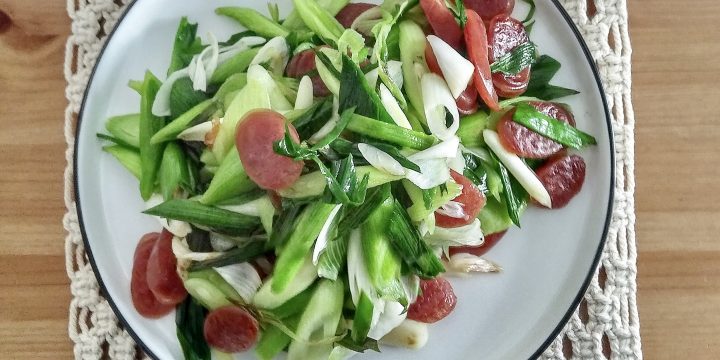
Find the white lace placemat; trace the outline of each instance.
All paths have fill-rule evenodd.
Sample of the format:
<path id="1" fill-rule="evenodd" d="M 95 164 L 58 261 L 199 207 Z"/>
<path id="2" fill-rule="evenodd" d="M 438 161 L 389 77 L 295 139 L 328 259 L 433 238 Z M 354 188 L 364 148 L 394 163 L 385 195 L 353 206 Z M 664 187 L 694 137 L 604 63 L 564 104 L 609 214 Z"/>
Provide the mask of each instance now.
<path id="1" fill-rule="evenodd" d="M 598 67 L 606 92 L 613 123 L 616 151 L 616 173 L 615 206 L 606 246 L 598 274 L 593 278 L 584 300 L 563 331 L 543 355 L 543 359 L 642 359 L 636 298 L 636 258 L 634 196 L 634 118 L 631 100 L 631 49 L 628 31 L 626 0 L 561 0 L 587 42 Z M 126 331 L 122 328 L 107 302 L 100 293 L 98 284 L 85 253 L 73 197 L 73 181 L 72 166 L 75 125 L 84 90 L 96 59 L 104 42 L 129 0 L 67 0 L 67 10 L 72 22 L 72 33 L 66 45 L 65 76 L 68 83 L 66 94 L 69 104 L 65 113 L 66 158 L 68 163 L 65 173 L 65 203 L 68 211 L 63 220 L 68 233 L 65 243 L 67 273 L 71 281 L 72 300 L 69 313 L 69 334 L 74 343 L 74 354 L 77 359 L 134 359 L 145 357 Z"/>

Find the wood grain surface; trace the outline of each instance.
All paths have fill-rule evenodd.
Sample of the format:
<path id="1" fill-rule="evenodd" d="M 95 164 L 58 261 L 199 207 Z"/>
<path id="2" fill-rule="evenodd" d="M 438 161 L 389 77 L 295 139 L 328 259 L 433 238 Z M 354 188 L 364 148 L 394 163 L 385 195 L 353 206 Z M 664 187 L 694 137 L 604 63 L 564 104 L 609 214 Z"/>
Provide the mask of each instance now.
<path id="1" fill-rule="evenodd" d="M 716 162 L 720 157 L 720 32 L 720 1 L 701 0 L 685 3 L 669 0 L 629 0 L 630 28 L 633 47 L 633 95 L 636 114 L 637 236 L 639 247 L 639 306 L 644 355 L 648 359 L 720 359 L 720 241 L 716 237 L 720 232 L 720 167 Z M 70 27 L 63 0 L 0 0 L 0 230 L 0 353 L 4 359 L 72 359 L 72 345 L 67 336 L 67 318 L 71 291 L 65 270 L 63 241 L 65 236 L 61 223 L 64 207 L 62 196 L 65 143 L 63 138 L 64 80 L 62 71 L 64 46 Z"/>

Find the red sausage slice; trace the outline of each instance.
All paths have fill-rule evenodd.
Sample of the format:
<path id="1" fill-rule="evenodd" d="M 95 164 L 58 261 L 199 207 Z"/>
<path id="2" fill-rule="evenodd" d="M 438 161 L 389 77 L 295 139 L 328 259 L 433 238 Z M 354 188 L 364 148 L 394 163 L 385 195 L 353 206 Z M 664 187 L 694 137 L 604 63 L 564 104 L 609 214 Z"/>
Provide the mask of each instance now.
<path id="1" fill-rule="evenodd" d="M 341 25 L 345 28 L 350 28 L 353 22 L 364 12 L 377 5 L 366 3 L 350 3 L 345 6 L 335 17 Z"/>
<path id="2" fill-rule="evenodd" d="M 475 113 L 477 110 L 477 97 L 478 95 L 473 82 L 471 81 L 465 90 L 456 100 L 456 104 L 460 113 L 464 115 L 469 115 Z M 430 45 L 426 41 L 425 56 L 427 65 L 432 72 L 442 77 L 443 75 L 433 51 Z"/>
<path id="3" fill-rule="evenodd" d="M 300 176 L 304 163 L 275 153 L 273 143 L 280 140 L 284 137 L 286 125 L 290 131 L 292 138 L 299 143 L 299 137 L 294 127 L 288 123 L 284 116 L 272 110 L 255 110 L 250 112 L 242 119 L 237 128 L 236 135 L 236 145 L 243 165 L 249 177 L 259 186 L 264 189 L 277 190 L 285 188 L 293 184 Z"/>
<path id="4" fill-rule="evenodd" d="M 498 123 L 497 130 L 501 143 L 507 150 L 525 158 L 539 159 L 546 158 L 557 153 L 563 149 L 562 145 L 551 140 L 513 121 L 514 110 L 509 110 Z M 558 104 L 550 102 L 531 102 L 528 103 L 544 114 L 569 124 L 575 127 L 575 121 L 572 115 L 564 108 Z"/>
<path id="5" fill-rule="evenodd" d="M 286 69 L 286 73 L 288 77 L 298 78 L 302 78 L 303 76 L 316 70 L 315 58 L 315 54 L 314 50 L 311 49 L 300 52 L 291 58 Z M 310 76 L 313 84 L 313 94 L 317 97 L 324 97 L 329 95 L 330 93 L 319 75 Z"/>
<path id="6" fill-rule="evenodd" d="M 518 46 L 529 41 L 524 25 L 518 20 L 512 18 L 508 15 L 502 14 L 491 19 L 488 28 L 488 34 L 489 46 L 491 50 L 489 54 L 489 59 L 492 64 L 497 59 L 510 52 Z M 507 98 L 519 96 L 526 91 L 528 85 L 530 72 L 529 66 L 516 75 L 507 75 L 500 72 L 492 74 L 493 82 L 498 94 L 503 97 Z"/>
<path id="7" fill-rule="evenodd" d="M 451 285 L 445 278 L 436 278 L 434 279 L 420 279 L 420 294 L 414 303 L 409 306 L 407 318 L 424 323 L 434 323 L 444 318 L 450 314 L 456 306 L 457 298 Z"/>
<path id="8" fill-rule="evenodd" d="M 501 14 L 508 15 L 512 13 L 515 5 L 515 0 L 464 0 L 464 5 L 478 13 L 484 21 L 488 21 L 497 15 Z"/>
<path id="9" fill-rule="evenodd" d="M 500 111 L 497 94 L 493 85 L 491 76 L 490 65 L 488 58 L 488 44 L 486 30 L 484 25 L 478 14 L 472 10 L 466 9 L 467 21 L 464 31 L 466 44 L 470 61 L 475 65 L 474 79 L 474 83 L 478 93 L 488 107 L 494 111 Z"/>
<path id="10" fill-rule="evenodd" d="M 577 155 L 560 155 L 552 158 L 536 170 L 536 174 L 550 195 L 553 209 L 561 208 L 567 205 L 570 200 L 579 193 L 584 182 L 586 166 L 582 157 Z"/>
<path id="11" fill-rule="evenodd" d="M 463 31 L 460 27 L 451 11 L 448 9 L 443 0 L 420 0 L 420 4 L 433 30 L 434 34 L 454 48 L 458 50 L 462 48 L 463 42 Z"/>
<path id="12" fill-rule="evenodd" d="M 131 278 L 131 298 L 134 306 L 140 315 L 149 318 L 159 318 L 171 312 L 175 306 L 171 304 L 164 304 L 159 302 L 148 286 L 147 277 L 147 270 L 148 260 L 155 244 L 161 234 L 157 233 L 148 233 L 143 236 L 137 246 L 134 254 L 133 267 Z"/>
<path id="13" fill-rule="evenodd" d="M 466 253 L 471 254 L 477 256 L 481 256 L 486 253 L 506 234 L 507 230 L 501 232 L 489 234 L 485 235 L 484 242 L 481 246 L 466 246 L 450 247 L 449 252 L 450 256 L 460 253 Z"/>
<path id="14" fill-rule="evenodd" d="M 158 238 L 154 245 L 147 264 L 147 282 L 149 287 L 160 303 L 175 305 L 183 301 L 187 295 L 187 291 L 184 287 L 182 279 L 178 275 L 176 270 L 177 260 L 172 250 L 172 243 L 173 235 L 168 231 L 164 229 Z"/>
<path id="15" fill-rule="evenodd" d="M 245 310 L 239 307 L 233 306 L 226 306 L 212 311 L 207 316 L 204 323 L 204 337 L 209 345 L 223 352 L 232 353 L 240 352 L 248 350 L 257 340 L 259 326 L 257 320 Z"/>
<path id="16" fill-rule="evenodd" d="M 464 216 L 460 218 L 449 216 L 435 212 L 435 219 L 437 226 L 445 228 L 452 228 L 467 225 L 473 222 L 482 208 L 484 207 L 486 200 L 482 192 L 466 177 L 452 170 L 451 175 L 455 182 L 462 187 L 462 193 L 452 200 L 456 202 L 463 208 Z"/>

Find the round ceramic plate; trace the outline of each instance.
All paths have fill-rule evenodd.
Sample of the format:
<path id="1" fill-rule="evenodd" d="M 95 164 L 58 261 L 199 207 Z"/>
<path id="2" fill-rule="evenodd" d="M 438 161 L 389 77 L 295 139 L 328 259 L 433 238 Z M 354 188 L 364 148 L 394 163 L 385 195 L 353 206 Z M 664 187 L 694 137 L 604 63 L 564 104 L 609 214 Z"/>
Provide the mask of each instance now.
<path id="1" fill-rule="evenodd" d="M 613 147 L 611 127 L 603 90 L 588 50 L 568 16 L 556 1 L 538 1 L 535 24 L 531 36 L 543 54 L 548 54 L 562 62 L 562 68 L 554 81 L 557 85 L 578 89 L 582 94 L 564 99 L 573 109 L 579 128 L 594 135 L 599 144 L 582 152 L 587 164 L 587 175 L 583 190 L 566 208 L 551 211 L 531 208 L 522 217 L 522 229 L 513 228 L 503 240 L 487 254 L 488 258 L 502 265 L 505 271 L 496 275 L 482 275 L 452 280 L 458 297 L 457 308 L 448 318 L 431 326 L 428 345 L 417 351 L 384 347 L 382 354 L 372 353 L 361 356 L 368 359 L 524 359 L 538 356 L 556 336 L 578 304 L 597 265 L 609 223 L 613 194 Z M 200 24 L 198 34 L 204 37 L 210 31 L 222 39 L 240 30 L 235 23 L 214 14 L 215 7 L 229 5 L 254 7 L 266 13 L 266 1 L 234 0 L 191 1 L 165 0 L 138 0 L 130 6 L 110 36 L 91 78 L 80 113 L 75 156 L 76 195 L 86 249 L 99 281 L 116 313 L 133 337 L 151 356 L 162 359 L 182 359 L 182 354 L 175 336 L 174 316 L 170 315 L 158 320 L 143 319 L 134 309 L 130 297 L 129 285 L 134 247 L 142 234 L 157 230 L 158 224 L 140 212 L 145 208 L 139 194 L 137 181 L 110 156 L 102 152 L 95 134 L 104 130 L 104 122 L 109 116 L 139 111 L 139 96 L 127 87 L 128 79 L 142 79 L 146 68 L 159 75 L 164 74 L 168 64 L 177 23 L 183 15 Z M 293 3 L 289 0 L 274 1 L 286 16 Z M 515 16 L 522 18 L 527 10 L 519 0 Z M 251 359 L 252 352 L 237 357 Z"/>

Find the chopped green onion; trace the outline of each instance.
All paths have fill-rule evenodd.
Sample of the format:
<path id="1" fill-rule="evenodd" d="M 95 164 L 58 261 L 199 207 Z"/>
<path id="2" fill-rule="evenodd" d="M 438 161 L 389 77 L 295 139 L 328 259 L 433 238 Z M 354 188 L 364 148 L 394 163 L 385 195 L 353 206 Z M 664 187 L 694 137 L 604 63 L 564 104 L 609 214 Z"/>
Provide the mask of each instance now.
<path id="1" fill-rule="evenodd" d="M 394 120 L 384 107 L 380 98 L 375 90 L 370 87 L 364 74 L 359 67 L 346 55 L 342 54 L 342 72 L 340 75 L 339 111 L 343 112 L 348 109 L 354 107 L 356 114 L 379 120 L 388 123 L 395 124 Z"/>
<path id="2" fill-rule="evenodd" d="M 574 149 L 580 149 L 586 146 L 597 144 L 596 139 L 592 136 L 566 123 L 553 118 L 538 111 L 533 107 L 527 104 L 521 103 L 516 106 L 516 110 L 513 116 L 514 121 L 528 128 L 541 135 L 561 144 Z"/>
<path id="3" fill-rule="evenodd" d="M 410 218 L 405 209 L 396 200 L 394 204 L 394 209 L 393 214 L 389 220 L 389 227 L 388 229 L 393 247 L 402 257 L 405 263 L 413 269 L 419 276 L 427 278 L 433 278 L 445 270 L 439 259 L 421 238 L 416 227 L 412 223 Z"/>
<path id="4" fill-rule="evenodd" d="M 511 51 L 501 57 L 491 64 L 491 72 L 496 73 L 500 72 L 507 75 L 514 75 L 519 73 L 533 64 L 536 54 L 536 49 L 534 44 L 528 41 L 516 47 Z"/>
<path id="5" fill-rule="evenodd" d="M 103 151 L 107 152 L 113 156 L 129 171 L 138 179 L 142 179 L 141 158 L 139 152 L 131 148 L 119 145 L 112 145 L 103 147 Z"/>
<path id="6" fill-rule="evenodd" d="M 152 108 L 155 97 L 161 85 L 160 81 L 149 71 L 145 75 L 142 89 L 139 131 L 139 140 L 141 161 L 142 175 L 140 182 L 140 192 L 143 199 L 147 201 L 154 192 L 157 173 L 161 161 L 164 145 L 162 144 L 153 144 L 150 139 L 163 127 L 165 122 L 163 118 L 153 115 Z"/>
<path id="7" fill-rule="evenodd" d="M 196 105 L 163 127 L 154 134 L 150 140 L 151 144 L 159 144 L 166 141 L 174 140 L 180 133 L 188 128 L 200 119 L 202 114 L 215 109 L 211 109 L 214 104 L 214 100 L 208 99 Z"/>
<path id="8" fill-rule="evenodd" d="M 567 96 L 578 94 L 577 90 L 570 89 L 553 85 L 549 83 L 561 66 L 559 62 L 553 58 L 547 55 L 541 55 L 532 66 L 528 86 L 524 95 L 539 98 L 543 100 L 550 100 Z"/>
<path id="9" fill-rule="evenodd" d="M 114 116 L 108 119 L 105 125 L 108 132 L 118 139 L 122 141 L 129 146 L 135 148 L 139 148 L 139 134 L 140 114 L 129 114 L 125 115 Z"/>
<path id="10" fill-rule="evenodd" d="M 423 150 L 429 148 L 437 142 L 437 138 L 431 135 L 416 131 L 403 128 L 393 123 L 384 122 L 355 114 L 347 127 L 348 130 L 376 139 L 385 141 L 389 143 L 403 147 L 406 147 L 418 150 Z"/>
<path id="11" fill-rule="evenodd" d="M 158 216 L 170 219 L 189 222 L 201 227 L 206 227 L 218 232 L 230 235 L 246 235 L 253 230 L 259 225 L 259 220 L 255 217 L 248 216 L 211 206 L 205 205 L 195 201 L 187 200 L 174 199 L 165 202 L 143 212 L 145 214 Z"/>
<path id="12" fill-rule="evenodd" d="M 207 360 L 211 359 L 210 350 L 203 333 L 204 322 L 207 311 L 193 297 L 189 297 L 184 301 L 178 305 L 176 313 L 176 322 L 177 336 L 183 352 L 185 359 L 203 360 Z"/>
<path id="13" fill-rule="evenodd" d="M 286 37 L 290 34 L 290 31 L 279 24 L 261 14 L 257 11 L 249 8 L 235 7 L 221 7 L 216 9 L 216 14 L 230 17 L 246 28 L 266 38 L 271 38 L 279 36 Z"/>

